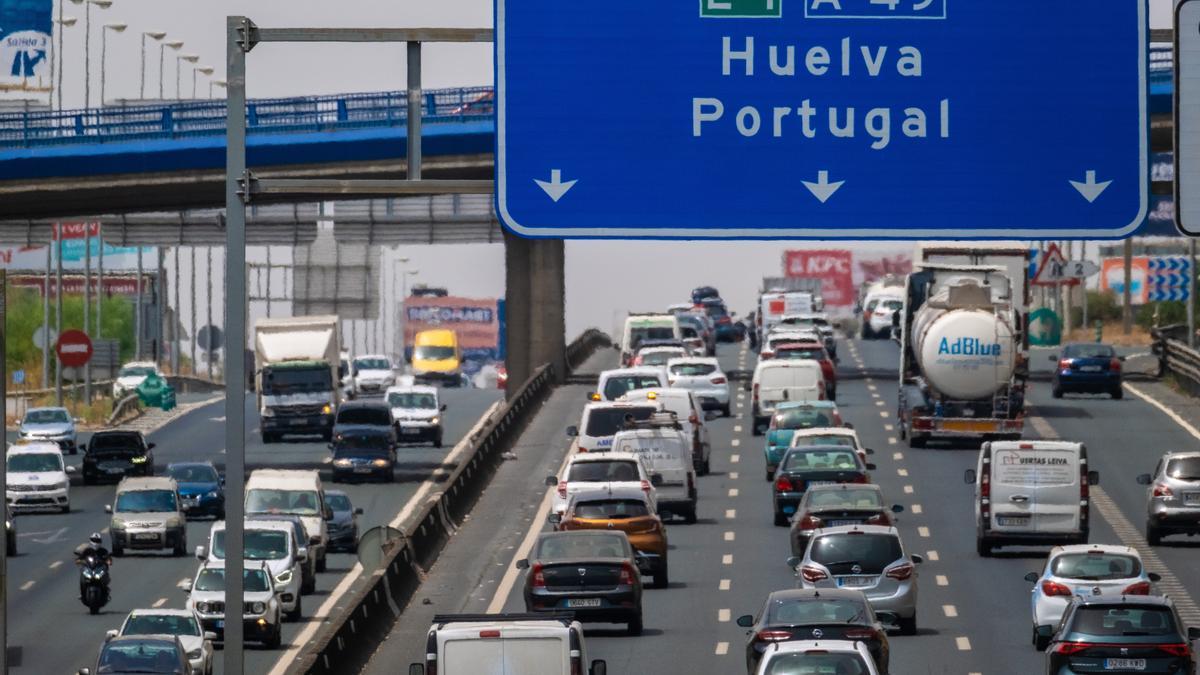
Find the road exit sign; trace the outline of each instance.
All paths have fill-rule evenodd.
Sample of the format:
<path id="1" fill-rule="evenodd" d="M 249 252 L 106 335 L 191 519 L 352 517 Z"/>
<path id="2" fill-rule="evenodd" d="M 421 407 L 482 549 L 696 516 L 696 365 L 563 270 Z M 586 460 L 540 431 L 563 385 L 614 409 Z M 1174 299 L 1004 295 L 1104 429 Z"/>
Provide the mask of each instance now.
<path id="1" fill-rule="evenodd" d="M 702 17 L 717 18 L 767 18 L 780 17 L 782 13 L 782 0 L 700 0 Z"/>

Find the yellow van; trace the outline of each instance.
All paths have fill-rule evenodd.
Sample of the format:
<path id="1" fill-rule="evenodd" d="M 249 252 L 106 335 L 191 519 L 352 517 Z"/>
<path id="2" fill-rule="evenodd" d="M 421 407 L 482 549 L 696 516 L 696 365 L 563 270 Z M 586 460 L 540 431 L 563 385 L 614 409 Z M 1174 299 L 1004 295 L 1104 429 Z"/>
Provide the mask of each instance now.
<path id="1" fill-rule="evenodd" d="M 413 374 L 417 382 L 441 383 L 447 386 L 455 387 L 461 385 L 461 354 L 456 332 L 446 329 L 420 331 L 415 335 L 411 362 Z"/>

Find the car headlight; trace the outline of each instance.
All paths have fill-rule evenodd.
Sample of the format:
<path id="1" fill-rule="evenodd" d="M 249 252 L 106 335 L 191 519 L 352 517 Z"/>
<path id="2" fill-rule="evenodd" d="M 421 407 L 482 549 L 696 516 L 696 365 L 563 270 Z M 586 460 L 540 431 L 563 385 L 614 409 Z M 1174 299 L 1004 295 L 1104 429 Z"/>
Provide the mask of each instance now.
<path id="1" fill-rule="evenodd" d="M 323 414 L 327 415 L 332 414 L 332 406 L 328 404 L 327 404 L 323 406 L 322 410 L 322 414 Z"/>
<path id="2" fill-rule="evenodd" d="M 215 490 L 206 493 L 205 497 L 212 499 L 216 499 L 220 497 L 220 494 Z"/>
<path id="3" fill-rule="evenodd" d="M 266 605 L 262 602 L 253 602 L 250 607 L 252 614 L 263 614 L 266 610 Z"/>
<path id="4" fill-rule="evenodd" d="M 285 585 L 289 584 L 292 580 L 293 576 L 293 572 L 290 570 L 285 570 L 275 577 L 276 583 L 280 585 Z"/>
<path id="5" fill-rule="evenodd" d="M 126 528 L 126 523 L 123 518 L 117 517 L 112 517 L 110 524 L 110 529 L 115 530 L 122 530 Z"/>
<path id="6" fill-rule="evenodd" d="M 198 648 L 187 652 L 187 659 L 198 659 L 202 657 L 202 648 Z"/>
<path id="7" fill-rule="evenodd" d="M 56 489 L 60 489 L 65 490 L 69 488 L 69 480 L 64 480 L 56 485 Z"/>
<path id="8" fill-rule="evenodd" d="M 10 530 L 13 529 L 12 521 L 10 520 L 6 520 L 5 525 L 6 523 L 6 530 Z"/>
<path id="9" fill-rule="evenodd" d="M 388 460 L 384 459 L 377 459 L 372 462 L 375 467 L 380 468 L 385 468 L 389 466 Z"/>
<path id="10" fill-rule="evenodd" d="M 195 603 L 195 608 L 197 612 L 208 613 L 209 609 L 209 603 L 202 601 Z"/>
<path id="11" fill-rule="evenodd" d="M 338 467 L 350 467 L 352 464 L 350 460 L 345 458 L 342 458 L 334 460 L 333 464 Z"/>
<path id="12" fill-rule="evenodd" d="M 436 416 L 429 418 L 429 423 L 432 425 L 438 425 L 440 422 L 440 418 Z"/>
<path id="13" fill-rule="evenodd" d="M 180 516 L 172 515 L 166 519 L 165 524 L 166 528 L 176 528 L 184 526 L 184 520 Z"/>
<path id="14" fill-rule="evenodd" d="M 260 417 L 275 417 L 275 412 L 272 408 L 268 407 L 263 407 L 260 412 Z"/>
<path id="15" fill-rule="evenodd" d="M 130 461 L 134 464 L 143 464 L 147 462 L 147 457 L 143 455 L 144 456 L 138 456 L 132 457 Z"/>

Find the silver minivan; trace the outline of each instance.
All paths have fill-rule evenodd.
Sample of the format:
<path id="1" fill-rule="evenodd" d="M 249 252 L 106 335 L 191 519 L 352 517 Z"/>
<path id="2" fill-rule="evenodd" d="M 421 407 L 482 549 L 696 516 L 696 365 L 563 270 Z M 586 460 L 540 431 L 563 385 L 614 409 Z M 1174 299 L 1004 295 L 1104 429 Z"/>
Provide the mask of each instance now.
<path id="1" fill-rule="evenodd" d="M 105 512 L 111 514 L 110 529 L 111 549 L 113 556 L 121 556 L 126 549 L 151 550 L 170 549 L 175 556 L 182 556 L 187 554 L 186 520 L 175 480 L 167 477 L 152 477 L 125 477 L 118 486 L 113 504 L 105 506 Z"/>

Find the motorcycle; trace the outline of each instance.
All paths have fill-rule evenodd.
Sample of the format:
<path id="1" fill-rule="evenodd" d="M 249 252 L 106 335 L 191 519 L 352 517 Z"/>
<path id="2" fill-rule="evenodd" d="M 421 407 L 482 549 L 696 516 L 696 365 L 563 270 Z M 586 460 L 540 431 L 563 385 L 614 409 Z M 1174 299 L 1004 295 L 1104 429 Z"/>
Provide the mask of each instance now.
<path id="1" fill-rule="evenodd" d="M 101 608 L 107 604 L 110 598 L 109 587 L 109 562 L 95 555 L 86 555 L 76 561 L 80 568 L 81 601 L 88 607 L 91 614 L 98 614 Z"/>

